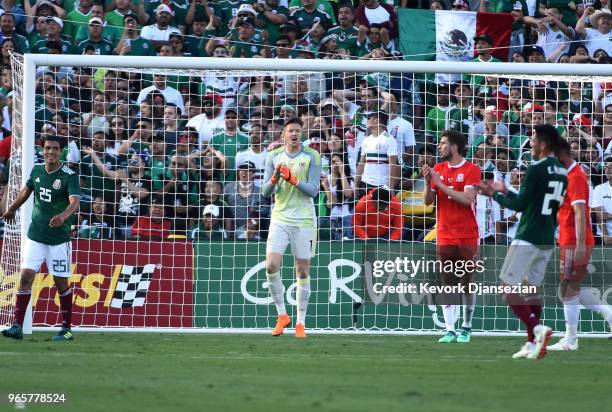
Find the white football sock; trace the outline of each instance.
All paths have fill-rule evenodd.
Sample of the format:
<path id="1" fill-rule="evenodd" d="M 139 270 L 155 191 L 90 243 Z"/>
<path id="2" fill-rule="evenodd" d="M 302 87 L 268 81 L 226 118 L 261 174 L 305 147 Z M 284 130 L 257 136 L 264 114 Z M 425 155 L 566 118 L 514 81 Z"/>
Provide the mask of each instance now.
<path id="1" fill-rule="evenodd" d="M 609 305 L 604 302 L 595 294 L 594 294 L 592 289 L 588 288 L 580 289 L 579 299 L 581 304 L 590 310 L 599 313 L 603 318 L 609 322 L 612 321 L 612 309 Z"/>
<path id="2" fill-rule="evenodd" d="M 268 281 L 268 287 L 270 294 L 277 309 L 278 315 L 283 315 L 287 313 L 286 311 L 284 299 L 285 289 L 279 272 L 273 273 L 265 273 Z"/>
<path id="3" fill-rule="evenodd" d="M 305 278 L 298 278 L 297 281 L 296 295 L 297 305 L 297 320 L 296 324 L 305 324 L 305 320 L 306 314 L 309 298 L 311 292 L 310 285 L 310 277 L 308 276 Z"/>
<path id="4" fill-rule="evenodd" d="M 455 332 L 455 321 L 456 323 L 455 310 L 456 306 L 454 305 L 443 305 L 442 307 L 443 309 L 443 313 L 444 319 L 446 326 L 448 332 Z"/>
<path id="5" fill-rule="evenodd" d="M 571 344 L 575 343 L 578 326 L 580 311 L 580 302 L 578 296 L 574 296 L 574 297 L 564 300 L 563 305 L 564 311 L 564 315 L 566 322 L 566 331 L 565 338 L 567 342 Z"/>
<path id="6" fill-rule="evenodd" d="M 472 320 L 474 312 L 476 301 L 476 293 L 471 293 L 469 294 L 462 294 L 461 297 L 463 308 L 463 321 L 462 328 L 466 328 L 471 329 L 472 325 Z"/>

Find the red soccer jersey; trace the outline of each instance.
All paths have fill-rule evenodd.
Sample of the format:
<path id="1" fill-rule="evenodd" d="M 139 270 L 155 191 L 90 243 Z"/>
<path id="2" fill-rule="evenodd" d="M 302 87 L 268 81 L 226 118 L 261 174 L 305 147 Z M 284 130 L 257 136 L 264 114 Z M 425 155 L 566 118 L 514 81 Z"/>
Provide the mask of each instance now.
<path id="1" fill-rule="evenodd" d="M 140 216 L 132 225 L 132 235 L 140 235 L 142 240 L 160 240 L 165 238 L 169 235 L 170 229 L 170 222 L 164 218 L 161 223 L 156 223 L 148 216 Z"/>
<path id="2" fill-rule="evenodd" d="M 432 189 L 436 191 L 437 203 L 437 239 L 438 243 L 452 244 L 461 243 L 465 243 L 465 239 L 479 239 L 479 231 L 476 216 L 476 198 L 470 206 L 465 206 L 451 198 L 436 188 L 432 181 Z M 443 183 L 456 191 L 463 192 L 466 186 L 477 185 L 481 182 L 481 172 L 479 167 L 464 159 L 458 166 L 450 166 L 447 162 L 439 163 L 434 166 L 434 170 L 439 174 Z M 458 243 L 457 239 L 462 239 Z"/>
<path id="3" fill-rule="evenodd" d="M 588 179 L 582 167 L 574 161 L 568 169 L 568 182 L 567 193 L 563 203 L 558 211 L 559 231 L 559 245 L 564 246 L 576 245 L 576 235 L 575 214 L 573 206 L 577 203 L 585 203 L 585 208 L 586 216 L 585 220 L 586 224 L 586 233 L 585 242 L 586 246 L 591 246 L 595 244 L 591 226 L 589 202 L 589 188 Z"/>

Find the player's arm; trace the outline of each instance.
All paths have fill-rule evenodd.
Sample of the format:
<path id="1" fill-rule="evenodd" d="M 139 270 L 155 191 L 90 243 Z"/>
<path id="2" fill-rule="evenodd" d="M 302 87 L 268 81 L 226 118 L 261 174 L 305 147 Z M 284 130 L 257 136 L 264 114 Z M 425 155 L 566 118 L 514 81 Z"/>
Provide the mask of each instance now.
<path id="1" fill-rule="evenodd" d="M 399 182 L 401 168 L 398 162 L 398 156 L 390 156 L 389 159 L 390 176 L 389 177 L 389 187 L 393 193 L 394 190 L 397 185 L 398 180 Z"/>
<path id="2" fill-rule="evenodd" d="M 320 184 L 320 179 L 322 170 L 322 166 L 320 158 L 318 154 L 309 153 L 311 159 L 309 167 L 308 177 L 306 182 L 300 181 L 296 179 L 292 180 L 291 178 L 287 179 L 287 178 L 283 173 L 283 178 L 290 183 L 295 185 L 297 189 L 308 196 L 313 198 L 317 196 L 319 192 Z"/>
<path id="3" fill-rule="evenodd" d="M 14 221 L 16 212 L 28 199 L 33 191 L 33 189 L 26 184 L 20 191 L 17 197 L 14 202 L 10 205 L 2 216 L 2 219 L 10 223 Z"/>
<path id="4" fill-rule="evenodd" d="M 586 209 L 584 201 L 574 201 L 573 204 L 575 215 L 576 239 L 577 250 L 581 249 L 584 253 L 586 242 Z M 582 256 L 576 256 L 576 260 L 580 261 Z"/>
<path id="5" fill-rule="evenodd" d="M 355 181 L 355 186 L 356 190 L 359 190 L 361 183 L 363 173 L 365 165 L 365 155 L 361 155 L 358 162 L 356 170 Z"/>
<path id="6" fill-rule="evenodd" d="M 274 165 L 272 152 L 270 153 L 265 163 L 265 168 L 263 181 L 264 181 L 261 191 L 263 196 L 270 197 L 275 191 L 280 180 L 280 164 L 275 169 Z"/>
<path id="7" fill-rule="evenodd" d="M 518 193 L 508 190 L 504 183 L 500 181 L 500 186 L 493 195 L 493 199 L 503 206 L 518 212 L 524 211 L 533 197 L 534 190 L 537 183 L 532 176 L 532 169 L 528 168 Z"/>
<path id="8" fill-rule="evenodd" d="M 79 208 L 80 204 L 80 195 L 71 195 L 69 198 L 69 204 L 65 210 L 61 213 L 55 216 L 50 219 L 49 226 L 53 228 L 61 226 L 65 221 L 67 219 L 77 212 Z"/>
<path id="9" fill-rule="evenodd" d="M 436 197 L 436 193 L 431 186 L 431 176 L 430 172 L 431 168 L 426 164 L 421 167 L 421 172 L 425 180 L 425 184 L 424 201 L 426 206 L 432 205 L 435 201 Z"/>
<path id="10" fill-rule="evenodd" d="M 465 206 L 471 206 L 475 199 L 477 194 L 477 190 L 471 185 L 466 185 L 463 192 L 457 191 L 446 185 L 442 181 L 438 173 L 434 169 L 430 169 L 429 174 L 431 175 L 431 179 L 437 189 L 444 193 L 452 199 L 457 202 Z"/>

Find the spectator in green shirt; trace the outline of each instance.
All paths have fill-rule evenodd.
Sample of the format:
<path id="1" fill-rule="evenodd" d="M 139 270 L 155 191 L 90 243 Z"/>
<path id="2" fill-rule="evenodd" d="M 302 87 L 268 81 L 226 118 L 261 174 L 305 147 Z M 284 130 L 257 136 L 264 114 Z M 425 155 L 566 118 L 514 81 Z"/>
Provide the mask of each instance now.
<path id="1" fill-rule="evenodd" d="M 75 38 L 80 27 L 87 27 L 90 20 L 93 17 L 91 12 L 93 0 L 79 0 L 78 7 L 68 12 L 63 30 L 63 33 L 71 37 L 71 38 Z"/>
<path id="2" fill-rule="evenodd" d="M 354 25 L 355 21 L 355 10 L 351 4 L 346 3 L 339 6 L 338 17 L 339 25 L 330 29 L 328 32 L 329 35 L 336 35 L 336 42 L 337 48 L 347 50 L 350 56 L 357 56 L 359 51 L 358 42 L 358 28 Z"/>
<path id="3" fill-rule="evenodd" d="M 243 18 L 237 23 L 238 27 L 238 40 L 233 42 L 232 46 L 230 48 L 230 55 L 233 57 L 245 57 L 250 58 L 258 55 L 267 58 L 269 50 L 259 43 L 254 43 L 255 23 L 252 18 Z"/>
<path id="4" fill-rule="evenodd" d="M 63 20 L 55 16 L 46 17 L 47 25 L 46 36 L 42 38 L 31 48 L 31 52 L 37 54 L 48 54 L 47 42 L 57 42 L 61 43 L 61 54 L 72 54 L 72 39 L 67 36 L 61 36 L 61 32 L 63 28 Z"/>
<path id="5" fill-rule="evenodd" d="M 151 42 L 139 36 L 140 30 L 135 16 L 131 15 L 126 15 L 124 18 L 124 32 L 114 52 L 119 55 L 138 56 L 153 56 L 157 54 Z"/>
<path id="6" fill-rule="evenodd" d="M 105 20 L 104 4 L 93 4 L 91 8 L 90 18 L 100 18 L 104 23 L 102 34 L 103 37 L 113 43 L 115 47 L 121 36 L 123 31 L 123 24 L 119 27 L 114 27 Z M 88 37 L 89 33 L 89 28 L 87 23 L 79 26 L 76 32 L 74 41 L 77 45 Z"/>
<path id="7" fill-rule="evenodd" d="M 280 26 L 287 22 L 289 15 L 289 9 L 279 4 L 279 0 L 265 0 L 264 2 L 260 2 L 253 4 L 253 9 L 259 13 L 257 23 L 258 27 L 265 29 L 268 33 L 270 43 L 276 42 L 276 41 L 280 35 Z"/>
<path id="8" fill-rule="evenodd" d="M 225 114 L 225 131 L 214 136 L 211 141 L 211 145 L 225 156 L 227 160 L 226 164 L 228 169 L 227 174 L 227 180 L 235 180 L 235 158 L 238 151 L 246 150 L 249 145 L 249 137 L 239 131 L 238 124 L 238 110 L 234 107 L 227 107 Z"/>
<path id="9" fill-rule="evenodd" d="M 113 43 L 108 40 L 104 39 L 102 35 L 104 22 L 99 17 L 93 17 L 89 22 L 89 37 L 78 44 L 76 50 L 78 54 L 84 54 L 87 47 L 93 48 L 95 55 L 113 55 L 114 46 Z"/>

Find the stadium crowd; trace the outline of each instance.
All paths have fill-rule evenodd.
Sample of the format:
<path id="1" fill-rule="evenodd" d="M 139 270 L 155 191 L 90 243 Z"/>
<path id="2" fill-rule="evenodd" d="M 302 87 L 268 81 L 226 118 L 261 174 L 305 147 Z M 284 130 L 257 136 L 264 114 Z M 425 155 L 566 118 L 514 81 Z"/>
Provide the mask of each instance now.
<path id="1" fill-rule="evenodd" d="M 260 195 L 266 154 L 281 146 L 284 120 L 298 116 L 303 122 L 304 144 L 320 151 L 323 165 L 317 208 L 321 239 L 360 239 L 423 240 L 434 234 L 435 210 L 422 204 L 423 182 L 421 165 L 437 163 L 436 143 L 443 130 L 462 132 L 468 144 L 467 159 L 481 167 L 483 178 L 503 179 L 516 189 L 530 160 L 528 137 L 534 124 L 552 124 L 571 143 L 573 156 L 586 170 L 593 188 L 592 203 L 600 243 L 612 243 L 612 83 L 516 79 L 474 75 L 437 77 L 406 74 L 370 73 L 289 74 L 249 76 L 239 72 L 144 72 L 96 68 L 44 67 L 37 72 L 36 139 L 52 134 L 67 137 L 64 159 L 80 173 L 84 196 L 74 236 L 83 238 L 156 239 L 265 240 L 273 200 Z M 418 0 L 342 2 L 330 0 L 189 1 L 131 0 L 39 0 L 21 4 L 13 0 L 1 0 L 0 41 L 2 62 L 0 167 L 7 182 L 14 97 L 10 53 L 84 54 L 175 57 L 194 56 L 294 59 L 404 59 L 399 51 L 398 8 L 452 9 L 456 14 L 471 10 L 513 14 L 514 22 L 508 56 L 509 61 L 609 64 L 612 51 L 612 17 L 607 0 L 581 4 L 551 0 L 547 3 L 521 0 L 465 1 Z M 519 216 L 480 194 L 477 200 L 477 216 L 483 243 L 506 243 L 514 236 Z M 475 62 L 499 61 L 491 55 L 493 40 L 486 32 L 475 38 Z"/>

